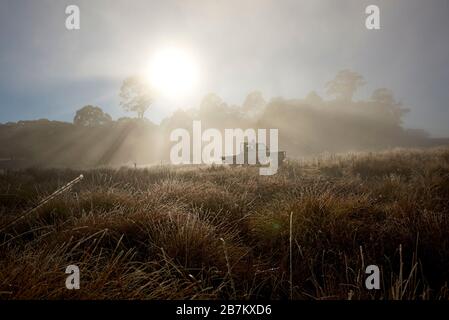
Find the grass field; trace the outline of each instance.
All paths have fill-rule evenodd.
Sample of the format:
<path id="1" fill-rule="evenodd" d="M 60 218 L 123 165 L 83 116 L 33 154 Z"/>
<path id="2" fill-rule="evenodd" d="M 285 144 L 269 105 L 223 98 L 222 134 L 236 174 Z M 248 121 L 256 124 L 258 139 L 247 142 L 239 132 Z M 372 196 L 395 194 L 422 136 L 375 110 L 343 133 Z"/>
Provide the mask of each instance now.
<path id="1" fill-rule="evenodd" d="M 394 150 L 380 153 L 335 155 L 303 161 L 290 161 L 274 176 L 259 176 L 257 167 L 154 167 L 146 169 L 100 169 L 90 170 L 32 169 L 0 173 L 0 225 L 4 225 L 69 181 L 82 173 L 86 178 L 68 192 L 56 198 L 26 218 L 0 232 L 0 299 L 234 299 L 449 299 L 449 148 L 439 148 L 428 150 Z M 381 271 L 381 290 L 365 289 L 365 267 L 372 264 L 378 265 Z M 81 273 L 81 290 L 67 290 L 65 268 L 72 264 L 78 265 Z"/>

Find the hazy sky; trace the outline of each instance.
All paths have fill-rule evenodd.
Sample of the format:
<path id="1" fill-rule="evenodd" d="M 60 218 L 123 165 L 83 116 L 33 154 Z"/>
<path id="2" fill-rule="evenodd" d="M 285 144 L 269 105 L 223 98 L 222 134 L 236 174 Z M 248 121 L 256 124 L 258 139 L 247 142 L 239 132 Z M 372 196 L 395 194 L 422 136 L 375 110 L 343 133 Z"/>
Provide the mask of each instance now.
<path id="1" fill-rule="evenodd" d="M 389 87 L 411 111 L 406 120 L 407 127 L 426 129 L 435 136 L 449 136 L 449 0 L 396 0 L 392 1 L 330 0 L 200 0 L 126 0 L 65 1 L 55 0 L 0 0 L 0 122 L 43 118 L 71 121 L 77 109 L 87 104 L 99 105 L 115 118 L 126 115 L 120 108 L 118 94 L 121 83 L 125 77 L 141 72 L 156 49 L 172 44 L 187 49 L 195 55 L 200 67 L 200 82 L 197 89 L 180 107 L 196 106 L 205 93 L 214 92 L 231 104 L 240 104 L 248 92 L 257 89 L 261 90 L 267 99 L 277 96 L 289 98 L 302 97 L 313 89 L 324 95 L 323 86 L 340 70 L 349 68 L 362 74 L 368 83 L 356 97 L 367 97 L 377 87 Z M 365 7 L 370 4 L 379 5 L 381 10 L 381 31 L 370 31 L 365 28 Z M 65 27 L 65 6 L 77 4 L 81 10 L 81 31 L 68 31 Z M 167 102 L 160 98 L 145 116 L 157 122 L 170 112 Z"/>

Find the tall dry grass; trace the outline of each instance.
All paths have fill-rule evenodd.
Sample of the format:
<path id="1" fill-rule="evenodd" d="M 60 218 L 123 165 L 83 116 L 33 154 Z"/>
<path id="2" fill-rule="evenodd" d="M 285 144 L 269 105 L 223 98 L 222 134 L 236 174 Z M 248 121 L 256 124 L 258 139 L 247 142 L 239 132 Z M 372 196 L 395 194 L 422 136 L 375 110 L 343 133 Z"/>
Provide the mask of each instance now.
<path id="1" fill-rule="evenodd" d="M 327 155 L 305 161 L 289 161 L 274 177 L 259 176 L 257 167 L 157 167 L 137 170 L 125 168 L 119 170 L 101 169 L 87 171 L 31 169 L 0 174 L 0 225 L 4 225 L 35 204 L 42 198 L 82 173 L 86 178 L 70 191 L 53 200 L 25 219 L 0 232 L 0 299 L 260 299 L 449 299 L 449 150 L 445 148 L 428 150 L 392 150 L 387 152 L 368 154 Z M 79 265 L 81 273 L 81 289 L 73 291 L 65 289 L 65 268 L 71 264 Z M 381 268 L 381 290 L 365 289 L 365 267 L 372 263 Z"/>

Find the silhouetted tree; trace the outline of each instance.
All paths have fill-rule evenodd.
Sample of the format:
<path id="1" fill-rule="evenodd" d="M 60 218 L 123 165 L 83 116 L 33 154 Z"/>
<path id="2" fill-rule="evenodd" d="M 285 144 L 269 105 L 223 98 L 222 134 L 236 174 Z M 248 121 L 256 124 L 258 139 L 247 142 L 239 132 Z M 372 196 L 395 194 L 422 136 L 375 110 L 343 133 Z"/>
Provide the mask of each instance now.
<path id="1" fill-rule="evenodd" d="M 376 89 L 372 94 L 371 98 L 373 101 L 385 104 L 396 104 L 396 102 L 392 90 L 385 88 L 378 88 L 380 89 Z"/>
<path id="2" fill-rule="evenodd" d="M 259 91 L 253 91 L 247 95 L 242 107 L 243 112 L 250 116 L 260 116 L 263 112 L 267 104 L 261 92 Z"/>
<path id="3" fill-rule="evenodd" d="M 323 103 L 323 99 L 315 92 L 317 91 L 312 91 L 305 97 L 305 101 L 313 105 L 317 105 Z"/>
<path id="4" fill-rule="evenodd" d="M 383 88 L 379 88 L 372 93 L 371 100 L 376 103 L 377 106 L 382 109 L 381 111 L 387 113 L 391 120 L 396 124 L 401 124 L 403 116 L 411 110 L 402 107 L 402 103 L 396 101 L 394 94 L 391 89 Z"/>
<path id="5" fill-rule="evenodd" d="M 361 86 L 365 84 L 363 77 L 359 74 L 350 70 L 341 70 L 336 76 L 333 80 L 329 81 L 326 85 L 327 93 L 332 96 L 334 96 L 338 99 L 350 101 L 357 89 Z"/>
<path id="6" fill-rule="evenodd" d="M 200 105 L 200 112 L 209 112 L 218 110 L 223 108 L 226 107 L 224 102 L 223 101 L 217 94 L 213 93 L 210 93 L 203 97 L 203 98 Z"/>
<path id="7" fill-rule="evenodd" d="M 124 80 L 120 92 L 120 96 L 121 100 L 120 105 L 128 112 L 136 112 L 139 119 L 143 119 L 145 111 L 149 108 L 153 101 L 153 98 L 149 86 L 141 78 L 137 77 L 131 77 Z"/>
<path id="8" fill-rule="evenodd" d="M 88 127 L 100 126 L 108 123 L 112 121 L 111 116 L 103 111 L 100 107 L 89 105 L 87 105 L 77 111 L 73 121 L 75 125 L 83 126 Z"/>

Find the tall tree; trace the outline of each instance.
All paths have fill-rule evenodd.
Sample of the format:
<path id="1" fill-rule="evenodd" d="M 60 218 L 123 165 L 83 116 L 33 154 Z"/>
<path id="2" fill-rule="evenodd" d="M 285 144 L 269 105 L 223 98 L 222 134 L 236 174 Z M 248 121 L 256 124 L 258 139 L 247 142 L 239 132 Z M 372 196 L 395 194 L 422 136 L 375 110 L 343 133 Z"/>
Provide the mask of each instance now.
<path id="1" fill-rule="evenodd" d="M 81 126 L 88 127 L 100 126 L 108 123 L 112 121 L 111 116 L 103 111 L 100 107 L 89 105 L 87 105 L 77 111 L 73 121 L 75 125 Z"/>
<path id="2" fill-rule="evenodd" d="M 335 78 L 326 84 L 327 93 L 330 95 L 342 100 L 351 101 L 356 90 L 361 86 L 365 84 L 363 77 L 359 74 L 350 70 L 343 70 L 338 72 Z"/>
<path id="3" fill-rule="evenodd" d="M 385 88 L 377 88 L 372 94 L 371 99 L 376 102 L 387 104 L 391 105 L 398 104 L 395 99 L 392 90 Z"/>
<path id="4" fill-rule="evenodd" d="M 257 117 L 261 115 L 265 109 L 267 103 L 263 97 L 262 93 L 259 91 L 254 91 L 250 93 L 249 93 L 245 99 L 245 100 L 242 106 L 242 109 L 245 114 L 251 117 Z"/>
<path id="5" fill-rule="evenodd" d="M 150 88 L 141 78 L 137 77 L 130 77 L 125 79 L 122 85 L 120 92 L 120 96 L 121 100 L 120 105 L 128 112 L 137 112 L 138 119 L 143 119 L 145 113 L 152 103 L 153 99 Z"/>
<path id="6" fill-rule="evenodd" d="M 204 96 L 200 104 L 200 111 L 203 112 L 213 112 L 217 110 L 224 109 L 222 108 L 227 107 L 221 97 L 214 93 L 208 93 L 208 94 Z"/>
<path id="7" fill-rule="evenodd" d="M 371 100 L 375 102 L 377 108 L 380 108 L 380 112 L 384 112 L 395 124 L 400 125 L 402 121 L 403 116 L 410 111 L 408 108 L 404 108 L 401 102 L 396 101 L 393 91 L 389 89 L 385 88 L 379 88 L 372 93 Z"/>
<path id="8" fill-rule="evenodd" d="M 316 91 L 312 91 L 305 97 L 305 101 L 313 105 L 318 105 L 322 103 L 323 101 L 323 99 L 318 95 Z"/>

